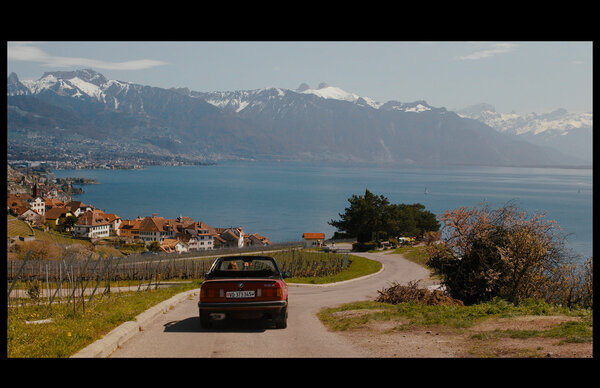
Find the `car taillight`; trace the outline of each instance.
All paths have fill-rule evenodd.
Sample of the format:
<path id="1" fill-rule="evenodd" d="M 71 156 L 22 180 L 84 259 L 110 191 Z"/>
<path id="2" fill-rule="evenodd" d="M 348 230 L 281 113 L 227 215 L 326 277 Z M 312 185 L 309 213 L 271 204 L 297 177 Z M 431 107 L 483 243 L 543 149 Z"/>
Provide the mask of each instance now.
<path id="1" fill-rule="evenodd" d="M 203 287 L 202 289 L 201 287 L 200 297 L 201 299 L 205 298 L 209 298 L 224 297 L 225 295 L 224 291 L 223 289 L 213 288 Z"/>
<path id="2" fill-rule="evenodd" d="M 282 288 L 278 285 L 276 287 L 270 288 L 263 288 L 262 291 L 262 296 L 266 298 L 271 298 L 282 299 L 283 297 L 283 292 Z"/>

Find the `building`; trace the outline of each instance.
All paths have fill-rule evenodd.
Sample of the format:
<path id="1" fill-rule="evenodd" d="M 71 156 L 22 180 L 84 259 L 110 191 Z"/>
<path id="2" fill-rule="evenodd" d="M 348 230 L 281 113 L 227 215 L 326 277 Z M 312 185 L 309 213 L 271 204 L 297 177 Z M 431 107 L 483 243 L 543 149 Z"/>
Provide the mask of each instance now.
<path id="1" fill-rule="evenodd" d="M 304 244 L 305 248 L 319 247 L 322 246 L 325 239 L 325 234 L 323 233 L 303 233 L 302 237 L 304 241 Z"/>
<path id="2" fill-rule="evenodd" d="M 244 246 L 244 233 L 242 227 L 232 227 L 228 228 L 214 228 L 219 238 L 215 238 L 215 244 L 218 240 L 220 247 L 235 247 L 240 248 Z"/>
<path id="3" fill-rule="evenodd" d="M 248 246 L 261 245 L 265 246 L 268 245 L 272 245 L 272 243 L 268 238 L 257 233 L 253 233 L 255 234 L 247 235 L 245 237 L 245 245 Z"/>
<path id="4" fill-rule="evenodd" d="M 47 210 L 45 214 L 45 223 L 53 229 L 58 230 L 65 230 L 64 223 L 65 219 L 69 216 L 75 216 L 70 210 L 65 207 L 56 206 Z"/>
<path id="5" fill-rule="evenodd" d="M 72 201 L 64 205 L 77 217 L 78 217 L 85 212 L 94 210 L 93 206 L 84 204 L 83 202 L 79 201 Z"/>
<path id="6" fill-rule="evenodd" d="M 46 212 L 50 209 L 56 207 L 64 207 L 65 205 L 63 202 L 56 198 L 51 198 L 48 197 L 44 198 Z"/>
<path id="7" fill-rule="evenodd" d="M 164 239 L 166 234 L 164 228 L 166 221 L 163 217 L 157 217 L 155 214 L 151 217 L 148 216 L 141 220 L 138 228 L 139 232 L 139 238 L 145 242 L 148 243 L 155 241 L 157 241 L 161 244 Z"/>
<path id="8" fill-rule="evenodd" d="M 103 213 L 91 211 L 86 211 L 78 217 L 78 220 L 74 227 L 74 235 L 87 238 L 102 238 L 110 236 L 110 223 Z"/>
<path id="9" fill-rule="evenodd" d="M 16 209 L 17 217 L 18 219 L 26 221 L 30 223 L 31 224 L 36 224 L 40 223 L 40 214 L 39 214 L 31 208 L 25 207 L 19 207 Z"/>
<path id="10" fill-rule="evenodd" d="M 164 239 L 160 245 L 160 249 L 165 252 L 169 253 L 173 253 L 175 252 L 177 253 L 188 252 L 188 245 L 184 242 L 180 240 L 176 239 L 170 239 L 166 238 L 168 239 Z"/>
<path id="11" fill-rule="evenodd" d="M 29 208 L 36 212 L 39 215 L 43 216 L 45 213 L 45 201 L 40 197 L 33 197 L 28 194 L 7 194 L 7 210 L 13 212 L 11 213 L 16 214 L 16 209 L 23 207 Z"/>
<path id="12" fill-rule="evenodd" d="M 25 199 L 28 204 L 29 208 L 33 210 L 38 214 L 42 216 L 46 215 L 45 214 L 45 201 L 40 197 L 33 197 L 30 199 Z"/>
<path id="13" fill-rule="evenodd" d="M 118 235 L 121 237 L 133 239 L 139 239 L 139 227 L 143 219 L 139 217 L 133 220 L 122 220 L 119 226 L 119 231 Z"/>
<path id="14" fill-rule="evenodd" d="M 206 224 L 202 222 L 193 222 L 180 228 L 177 234 L 177 238 L 187 243 L 189 251 L 198 250 L 208 250 L 214 248 L 214 230 Z"/>
<path id="15" fill-rule="evenodd" d="M 110 236 L 119 236 L 120 234 L 120 226 L 122 222 L 122 220 L 118 215 L 109 213 L 104 213 L 100 211 L 100 212 L 108 221 L 110 225 L 109 232 Z"/>

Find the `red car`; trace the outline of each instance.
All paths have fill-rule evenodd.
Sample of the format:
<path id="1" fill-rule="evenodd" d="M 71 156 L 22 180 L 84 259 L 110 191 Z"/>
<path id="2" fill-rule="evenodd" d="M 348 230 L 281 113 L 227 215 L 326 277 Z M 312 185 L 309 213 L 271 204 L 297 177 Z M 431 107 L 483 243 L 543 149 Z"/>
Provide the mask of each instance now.
<path id="1" fill-rule="evenodd" d="M 281 272 L 274 258 L 265 256 L 229 256 L 217 258 L 206 275 L 200 291 L 200 299 L 198 303 L 201 327 L 211 327 L 214 321 L 222 320 L 228 317 L 236 319 L 255 318 L 266 318 L 272 320 L 277 328 L 287 328 L 288 287 L 283 279 L 291 275 L 287 272 Z"/>

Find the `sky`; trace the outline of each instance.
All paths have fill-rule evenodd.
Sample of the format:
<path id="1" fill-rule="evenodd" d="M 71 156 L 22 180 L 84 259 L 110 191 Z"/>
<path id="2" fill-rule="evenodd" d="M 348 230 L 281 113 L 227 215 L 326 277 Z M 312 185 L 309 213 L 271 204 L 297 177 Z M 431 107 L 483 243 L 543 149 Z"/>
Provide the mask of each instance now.
<path id="1" fill-rule="evenodd" d="M 429 105 L 453 110 L 480 103 L 492 104 L 497 112 L 526 114 L 531 112 L 546 113 L 562 107 L 570 112 L 592 112 L 592 71 L 593 41 L 476 41 L 472 42 L 454 41 L 435 42 L 399 41 L 242 41 L 161 41 L 157 42 L 99 41 L 62 41 L 40 42 L 8 41 L 7 46 L 7 76 L 13 71 L 22 80 L 38 80 L 46 71 L 65 71 L 90 68 L 111 79 L 164 88 L 185 87 L 198 92 L 250 90 L 272 87 L 295 90 L 303 82 L 316 89 L 321 82 L 383 103 L 390 100 L 405 102 L 425 100 Z"/>

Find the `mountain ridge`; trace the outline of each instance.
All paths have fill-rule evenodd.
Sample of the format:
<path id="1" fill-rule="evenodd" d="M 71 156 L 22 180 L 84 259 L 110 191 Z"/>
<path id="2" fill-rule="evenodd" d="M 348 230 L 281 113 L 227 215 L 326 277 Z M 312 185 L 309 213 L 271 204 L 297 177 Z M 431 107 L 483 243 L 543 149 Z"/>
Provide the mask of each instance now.
<path id="1" fill-rule="evenodd" d="M 531 112 L 527 114 L 507 113 L 499 113 L 492 105 L 485 103 L 480 103 L 455 111 L 462 117 L 471 118 L 482 122 L 502 133 L 514 135 L 533 144 L 552 148 L 569 155 L 581 158 L 591 164 L 593 153 L 592 141 L 593 127 L 593 114 L 589 112 L 572 113 L 563 108 L 556 109 L 550 112 L 540 113 Z"/>
<path id="2" fill-rule="evenodd" d="M 184 88 L 165 89 L 106 79 L 101 73 L 87 69 L 68 72 L 47 72 L 37 81 L 20 81 L 15 73 L 8 76 L 8 131 L 27 130 L 58 139 L 63 135 L 75 134 L 107 142 L 119 139 L 120 143 L 143 148 L 147 151 L 212 160 L 244 158 L 332 162 L 347 162 L 406 165 L 456 164 L 461 165 L 524 165 L 531 166 L 576 165 L 582 162 L 576 158 L 569 158 L 553 150 L 517 140 L 496 131 L 486 124 L 441 108 L 432 107 L 424 101 L 405 103 L 394 101 L 382 103 L 324 84 L 313 90 L 304 83 L 297 89 L 267 88 L 245 91 L 213 92 L 199 92 Z"/>

